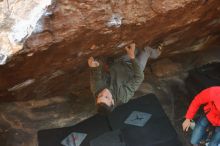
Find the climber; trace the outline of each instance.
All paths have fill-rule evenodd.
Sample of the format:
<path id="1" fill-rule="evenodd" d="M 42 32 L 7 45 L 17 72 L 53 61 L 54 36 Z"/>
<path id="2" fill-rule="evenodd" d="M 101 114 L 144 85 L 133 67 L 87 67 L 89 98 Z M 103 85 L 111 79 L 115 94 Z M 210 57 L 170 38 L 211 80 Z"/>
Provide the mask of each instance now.
<path id="1" fill-rule="evenodd" d="M 212 135 L 211 139 L 208 145 L 209 146 L 218 146 L 219 143 L 220 145 L 220 86 L 215 86 L 205 89 L 195 96 L 194 100 L 192 101 L 186 114 L 186 118 L 182 125 L 183 129 L 183 131 L 187 131 L 191 124 L 191 121 L 199 108 L 201 105 L 205 105 L 203 109 L 204 109 L 204 115 L 200 117 L 200 118 L 197 122 L 195 127 L 193 130 L 191 138 L 191 142 L 194 146 L 198 146 L 199 143 L 203 137 L 206 133 L 206 128 L 210 125 L 214 126 L 215 130 L 214 135 Z"/>
<path id="2" fill-rule="evenodd" d="M 135 43 L 133 43 L 125 47 L 127 54 L 119 58 L 114 60 L 109 66 L 109 71 L 104 71 L 104 66 L 102 62 L 95 60 L 92 56 L 88 60 L 88 64 L 91 70 L 90 83 L 91 90 L 96 100 L 97 109 L 98 113 L 105 115 L 111 112 L 115 106 L 122 103 L 126 103 L 134 94 L 134 93 L 142 82 L 144 78 L 144 74 L 143 72 L 149 57 L 155 59 L 161 54 L 162 45 L 156 49 L 152 49 L 149 45 L 142 50 L 135 50 Z"/>

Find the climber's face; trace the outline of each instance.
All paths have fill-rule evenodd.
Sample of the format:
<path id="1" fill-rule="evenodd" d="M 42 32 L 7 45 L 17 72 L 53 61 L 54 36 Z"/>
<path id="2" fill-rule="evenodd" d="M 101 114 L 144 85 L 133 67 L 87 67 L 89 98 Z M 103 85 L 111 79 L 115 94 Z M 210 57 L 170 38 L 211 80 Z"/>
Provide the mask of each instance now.
<path id="1" fill-rule="evenodd" d="M 109 106 L 113 106 L 114 104 L 114 100 L 113 100 L 111 92 L 106 88 L 102 90 L 98 95 L 96 100 L 96 104 L 103 103 L 104 103 Z"/>

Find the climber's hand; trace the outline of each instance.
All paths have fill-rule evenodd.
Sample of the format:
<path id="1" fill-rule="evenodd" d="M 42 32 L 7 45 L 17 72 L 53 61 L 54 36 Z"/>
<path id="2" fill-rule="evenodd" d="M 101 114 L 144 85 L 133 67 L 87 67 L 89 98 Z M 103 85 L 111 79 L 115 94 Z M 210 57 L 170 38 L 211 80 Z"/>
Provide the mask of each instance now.
<path id="1" fill-rule="evenodd" d="M 92 56 L 88 59 L 88 63 L 89 67 L 98 67 L 99 66 L 99 62 L 95 60 L 94 59 Z"/>
<path id="2" fill-rule="evenodd" d="M 95 50 L 97 47 L 94 43 L 90 48 L 91 50 Z"/>
<path id="3" fill-rule="evenodd" d="M 191 119 L 185 119 L 185 120 L 182 125 L 183 131 L 186 131 L 187 132 L 189 128 L 191 123 L 190 120 Z"/>
<path id="4" fill-rule="evenodd" d="M 125 49 L 127 53 L 127 55 L 128 55 L 130 59 L 134 59 L 135 57 L 135 43 L 134 43 L 130 44 L 130 45 L 125 47 Z"/>

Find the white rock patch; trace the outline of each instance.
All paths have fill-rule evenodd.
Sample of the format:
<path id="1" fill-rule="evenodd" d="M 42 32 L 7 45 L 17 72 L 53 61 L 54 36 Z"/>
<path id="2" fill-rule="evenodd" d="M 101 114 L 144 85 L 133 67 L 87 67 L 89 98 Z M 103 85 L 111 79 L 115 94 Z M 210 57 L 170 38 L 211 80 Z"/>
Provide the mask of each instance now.
<path id="1" fill-rule="evenodd" d="M 0 23 L 0 54 L 1 54 L 8 57 L 12 55 L 22 49 L 24 40 L 28 38 L 35 29 L 42 29 L 43 26 L 39 26 L 39 23 L 37 27 L 37 24 L 38 20 L 45 14 L 48 6 L 52 4 L 52 0 L 3 0 L 0 4 L 0 14 L 1 12 L 0 18 L 1 22 Z M 0 65 L 1 65 L 5 64 L 6 60 L 0 60 Z"/>

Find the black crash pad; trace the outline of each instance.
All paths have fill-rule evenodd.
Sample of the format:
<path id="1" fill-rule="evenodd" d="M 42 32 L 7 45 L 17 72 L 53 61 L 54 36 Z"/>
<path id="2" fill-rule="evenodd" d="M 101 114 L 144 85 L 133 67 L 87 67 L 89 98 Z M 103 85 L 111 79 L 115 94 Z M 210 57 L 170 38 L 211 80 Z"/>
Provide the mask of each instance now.
<path id="1" fill-rule="evenodd" d="M 150 120 L 154 119 L 163 118 L 166 120 L 168 120 L 166 115 L 163 110 L 159 102 L 154 94 L 149 94 L 133 100 L 131 100 L 126 104 L 124 104 L 115 108 L 113 112 L 108 117 L 110 124 L 113 130 L 121 128 L 125 126 L 129 126 L 126 124 L 124 124 L 124 122 L 129 115 L 133 112 L 131 111 L 137 111 L 149 113 L 153 115 Z"/>
<path id="2" fill-rule="evenodd" d="M 96 138 L 92 140 L 91 139 L 90 146 L 126 146 L 126 143 L 123 142 L 121 134 L 121 130 L 120 129 L 118 130 L 112 131 L 102 134 L 104 135 L 99 136 Z"/>
<path id="3" fill-rule="evenodd" d="M 167 145 L 172 146 L 177 146 L 181 145 L 177 139 L 177 135 L 168 118 L 164 112 L 159 102 L 155 96 L 154 94 L 149 94 L 147 95 L 142 97 L 134 100 L 130 100 L 128 103 L 121 106 L 118 106 L 108 118 L 111 126 L 113 130 L 120 129 L 124 138 L 125 143 L 129 146 L 163 146 Z M 124 122 L 128 116 L 129 116 L 132 111 L 137 111 L 144 112 L 148 113 L 152 115 L 151 117 L 143 127 L 139 127 L 125 124 Z"/>
<path id="4" fill-rule="evenodd" d="M 97 115 L 94 116 L 89 118 L 81 122 L 80 123 L 70 127 L 59 128 L 55 129 L 42 130 L 38 132 L 38 138 L 39 146 L 64 146 L 60 144 L 63 139 L 73 132 L 77 132 L 86 133 L 87 135 L 86 137 L 80 146 L 89 146 L 89 143 L 91 139 L 93 139 L 102 134 L 109 131 L 110 130 L 107 122 L 105 117 Z"/>
<path id="5" fill-rule="evenodd" d="M 38 136 L 39 146 L 63 146 L 59 143 L 67 136 L 73 132 L 80 132 L 88 134 L 81 146 L 89 146 L 90 142 L 100 138 L 97 137 L 102 137 L 105 133 L 113 131 L 119 130 L 121 135 L 120 139 L 121 143 L 126 143 L 126 146 L 179 146 L 181 145 L 178 140 L 177 135 L 169 120 L 163 110 L 159 102 L 154 94 L 149 94 L 136 99 L 132 100 L 127 103 L 117 107 L 108 117 L 104 117 L 96 115 L 82 122 L 71 127 L 67 127 L 55 129 L 43 130 L 38 132 Z M 136 111 L 145 112 L 152 114 L 151 118 L 147 122 L 143 127 L 139 127 L 125 124 L 123 123 L 132 111 Z"/>

